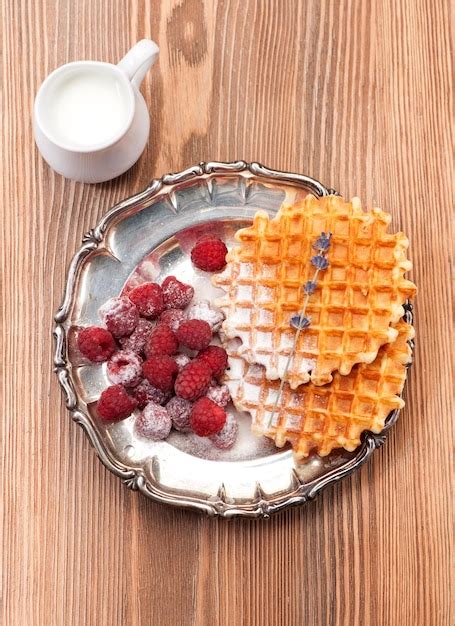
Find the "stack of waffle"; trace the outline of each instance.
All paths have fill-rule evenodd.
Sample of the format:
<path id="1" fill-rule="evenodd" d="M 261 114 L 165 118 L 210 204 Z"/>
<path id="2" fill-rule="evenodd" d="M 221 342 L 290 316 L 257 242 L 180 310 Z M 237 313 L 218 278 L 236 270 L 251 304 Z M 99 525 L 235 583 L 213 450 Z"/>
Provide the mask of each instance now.
<path id="1" fill-rule="evenodd" d="M 237 232 L 238 245 L 229 252 L 226 269 L 214 277 L 214 283 L 226 293 L 217 303 L 227 316 L 223 328 L 230 360 L 226 381 L 236 407 L 252 414 L 254 432 L 272 438 L 279 447 L 290 441 L 298 461 L 314 453 L 323 456 L 340 447 L 352 451 L 358 446 L 363 431 L 381 432 L 389 412 L 404 405 L 401 395 L 411 357 L 409 341 L 413 336 L 413 327 L 402 320 L 404 303 L 416 293 L 415 285 L 403 276 L 412 266 L 406 255 L 408 241 L 403 233 L 387 233 L 391 217 L 379 209 L 363 210 L 357 197 L 350 202 L 335 196 L 317 199 L 309 195 L 304 201 L 291 206 L 283 205 L 273 220 L 263 211 L 257 212 L 252 226 Z M 296 330 L 290 323 L 291 317 L 301 312 L 304 300 L 303 285 L 313 277 L 313 245 L 322 232 L 332 234 L 327 257 L 330 266 L 318 275 L 317 286 L 309 298 L 304 314 L 311 319 L 310 327 L 301 331 L 295 343 Z"/>

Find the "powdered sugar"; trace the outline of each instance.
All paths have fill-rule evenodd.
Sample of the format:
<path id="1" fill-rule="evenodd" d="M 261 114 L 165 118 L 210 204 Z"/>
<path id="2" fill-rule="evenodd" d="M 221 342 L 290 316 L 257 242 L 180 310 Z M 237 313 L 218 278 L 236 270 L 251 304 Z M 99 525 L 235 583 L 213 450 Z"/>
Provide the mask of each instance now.
<path id="1" fill-rule="evenodd" d="M 256 348 L 259 352 L 262 349 L 268 352 L 273 345 L 273 332 L 264 332 L 258 331 L 256 334 Z"/>
<path id="2" fill-rule="evenodd" d="M 176 430 L 183 432 L 191 432 L 190 420 L 189 419 L 193 403 L 180 397 L 175 396 L 167 403 L 166 408 L 171 418 L 173 426 Z"/>
<path id="3" fill-rule="evenodd" d="M 218 309 L 213 309 L 208 300 L 202 300 L 190 306 L 187 312 L 187 319 L 197 319 L 205 321 L 209 324 L 214 332 L 218 331 L 220 329 L 221 325 L 225 318 L 224 313 Z"/>
<path id="4" fill-rule="evenodd" d="M 186 313 L 179 309 L 168 309 L 162 313 L 160 317 L 160 321 L 170 326 L 171 329 L 175 332 L 177 331 L 181 323 L 187 319 Z"/>
<path id="5" fill-rule="evenodd" d="M 220 406 L 223 407 L 227 406 L 231 398 L 228 386 L 224 384 L 225 385 L 214 385 L 210 386 L 206 394 L 207 397 Z"/>
<path id="6" fill-rule="evenodd" d="M 178 367 L 179 371 L 188 364 L 191 360 L 189 356 L 187 354 L 179 353 L 174 358 L 175 361 Z"/>
<path id="7" fill-rule="evenodd" d="M 124 350 L 131 350 L 136 353 L 139 354 L 143 352 L 146 344 L 155 325 L 150 321 L 143 318 L 140 318 L 134 331 L 129 337 L 125 337 L 119 338 L 119 342 Z"/>
<path id="8" fill-rule="evenodd" d="M 146 317 L 155 319 L 161 314 L 165 307 L 163 296 L 163 292 L 161 286 L 156 283 L 148 282 L 134 288 L 128 295 L 130 299 L 136 306 L 140 314 Z"/>
<path id="9" fill-rule="evenodd" d="M 121 297 L 114 297 L 109 300 L 100 307 L 99 312 L 100 319 L 104 322 L 109 331 L 116 337 L 121 337 L 131 334 L 137 325 L 139 318 L 139 314 L 135 305 L 130 301 L 128 297 L 123 296 Z"/>
<path id="10" fill-rule="evenodd" d="M 262 264 L 260 269 L 262 278 L 272 279 L 276 277 L 280 271 L 281 265 L 277 264 L 274 265 Z"/>
<path id="11" fill-rule="evenodd" d="M 282 351 L 289 349 L 289 352 L 293 346 L 294 340 L 294 334 L 292 333 L 287 334 L 283 332 L 280 338 L 279 349 Z"/>
<path id="12" fill-rule="evenodd" d="M 271 288 L 260 284 L 257 288 L 257 293 L 256 300 L 257 304 L 263 304 L 274 303 L 275 295 L 275 291 Z"/>
<path id="13" fill-rule="evenodd" d="M 227 414 L 226 422 L 222 430 L 218 433 L 210 438 L 213 444 L 218 448 L 224 450 L 228 449 L 233 447 L 238 436 L 239 426 L 235 418 L 232 414 Z"/>
<path id="14" fill-rule="evenodd" d="M 268 309 L 260 309 L 258 312 L 258 324 L 262 326 L 273 326 L 274 322 L 274 316 L 272 312 L 267 310 Z"/>
<path id="15" fill-rule="evenodd" d="M 250 307 L 244 307 L 238 306 L 235 312 L 231 316 L 230 323 L 230 327 L 235 329 L 238 325 L 240 327 L 244 326 L 249 327 L 251 324 L 251 317 L 252 311 Z"/>
<path id="16" fill-rule="evenodd" d="M 251 263 L 248 263 L 244 262 L 240 264 L 240 267 L 239 278 L 248 278 L 252 276 L 253 276 L 254 269 L 254 265 Z"/>
<path id="17" fill-rule="evenodd" d="M 170 392 L 165 392 L 153 386 L 148 380 L 144 379 L 133 389 L 131 393 L 134 396 L 138 403 L 139 408 L 144 408 L 150 401 L 162 405 L 170 399 Z"/>
<path id="18" fill-rule="evenodd" d="M 135 352 L 128 350 L 123 350 L 115 353 L 111 358 L 107 364 L 107 370 L 108 378 L 115 384 L 121 384 L 127 387 L 132 387 L 138 384 L 140 381 L 142 373 L 142 360 Z"/>
<path id="19" fill-rule="evenodd" d="M 190 285 L 181 282 L 174 276 L 169 276 L 163 281 L 162 285 L 164 300 L 166 308 L 171 309 L 182 309 L 186 308 L 193 298 L 194 292 L 194 288 Z"/>
<path id="20" fill-rule="evenodd" d="M 237 287 L 237 298 L 239 302 L 251 303 L 253 299 L 253 286 L 246 284 L 239 284 Z"/>
<path id="21" fill-rule="evenodd" d="M 189 454 L 200 458 L 217 461 L 227 461 L 248 460 L 276 453 L 276 447 L 273 442 L 265 437 L 258 437 L 251 432 L 251 416 L 246 413 L 240 413 L 232 408 L 229 412 L 235 416 L 239 427 L 238 436 L 232 448 L 222 450 L 214 446 L 211 438 L 205 437 L 199 437 L 193 433 L 180 433 L 173 430 L 168 441 L 177 448 Z"/>
<path id="22" fill-rule="evenodd" d="M 167 410 L 163 407 L 150 401 L 135 421 L 135 429 L 138 434 L 154 441 L 158 441 L 167 438 L 171 430 L 172 422 Z"/>

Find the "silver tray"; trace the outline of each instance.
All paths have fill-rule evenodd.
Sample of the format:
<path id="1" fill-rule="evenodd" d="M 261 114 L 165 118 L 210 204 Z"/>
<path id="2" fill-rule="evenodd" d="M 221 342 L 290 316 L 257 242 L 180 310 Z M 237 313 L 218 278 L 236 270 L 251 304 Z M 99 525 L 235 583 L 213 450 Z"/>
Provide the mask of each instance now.
<path id="1" fill-rule="evenodd" d="M 208 278 L 194 271 L 187 254 L 196 238 L 205 232 L 217 233 L 230 245 L 236 229 L 250 223 L 254 213 L 260 208 L 275 214 L 285 197 L 304 197 L 309 191 L 320 196 L 335 193 L 313 179 L 302 175 L 272 170 L 257 163 L 248 164 L 241 161 L 232 163 L 202 163 L 176 174 L 168 174 L 154 181 L 142 192 L 116 205 L 83 237 L 83 244 L 71 261 L 63 302 L 55 316 L 55 370 L 73 420 L 82 426 L 102 463 L 128 486 L 157 501 L 225 517 L 264 517 L 290 506 L 304 503 L 314 498 L 322 489 L 358 469 L 385 440 L 386 434 L 398 417 L 398 410 L 391 413 L 381 434 L 365 433 L 360 447 L 355 452 L 338 451 L 322 459 L 317 457 L 300 466 L 295 464 L 290 449 L 278 449 L 266 439 L 253 436 L 249 429 L 249 416 L 237 413 L 240 423 L 239 441 L 232 450 L 222 452 L 201 443 L 201 439 L 174 432 L 165 442 L 148 442 L 135 436 L 132 426 L 134 417 L 112 425 L 99 422 L 93 409 L 101 392 L 108 385 L 104 364 L 91 364 L 81 361 L 74 347 L 75 330 L 79 327 L 99 323 L 97 310 L 103 302 L 122 291 L 127 281 L 162 278 L 172 273 L 194 284 L 197 298 L 207 298 L 216 294 Z M 405 314 L 412 321 L 410 307 Z"/>

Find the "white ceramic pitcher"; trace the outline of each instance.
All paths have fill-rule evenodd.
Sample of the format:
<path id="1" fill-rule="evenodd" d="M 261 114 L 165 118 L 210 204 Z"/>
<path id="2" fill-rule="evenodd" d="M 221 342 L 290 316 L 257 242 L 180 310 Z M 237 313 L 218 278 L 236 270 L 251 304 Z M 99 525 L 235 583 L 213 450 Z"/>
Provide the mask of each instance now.
<path id="1" fill-rule="evenodd" d="M 144 39 L 138 42 L 117 65 L 102 62 L 82 61 L 65 64 L 54 71 L 43 82 L 36 96 L 34 108 L 34 131 L 36 143 L 43 157 L 54 170 L 68 178 L 83 182 L 96 183 L 112 179 L 125 172 L 137 161 L 144 149 L 149 135 L 150 120 L 148 110 L 139 88 L 146 73 L 158 58 L 159 48 L 153 41 Z M 104 135 L 94 132 L 92 141 L 91 130 L 98 130 L 88 122 L 97 122 L 89 119 L 91 107 L 95 111 L 97 102 L 85 101 L 84 89 L 75 92 L 84 106 L 78 109 L 78 103 L 67 99 L 72 97 L 67 85 L 93 85 L 104 85 L 108 100 L 112 92 L 112 110 L 107 105 L 106 119 L 101 118 Z M 73 124 L 72 111 L 81 112 L 77 122 Z M 114 109 L 116 113 L 111 133 L 109 126 Z M 72 105 L 65 111 L 58 110 L 65 103 Z M 103 114 L 102 108 L 98 113 L 98 122 Z"/>

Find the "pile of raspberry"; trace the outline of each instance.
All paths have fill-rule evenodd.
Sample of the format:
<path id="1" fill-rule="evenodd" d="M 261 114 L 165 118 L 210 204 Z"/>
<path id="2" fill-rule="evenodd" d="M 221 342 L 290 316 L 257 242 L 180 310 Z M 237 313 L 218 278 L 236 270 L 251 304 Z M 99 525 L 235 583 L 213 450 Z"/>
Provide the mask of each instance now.
<path id="1" fill-rule="evenodd" d="M 78 335 L 78 347 L 83 356 L 96 363 L 107 362 L 107 376 L 113 384 L 103 391 L 97 404 L 98 415 L 102 420 L 117 421 L 129 417 L 136 409 L 140 410 L 135 422 L 135 430 L 141 436 L 156 441 L 167 438 L 172 429 L 209 438 L 219 449 L 228 449 L 234 445 L 238 432 L 238 425 L 233 415 L 226 413 L 226 407 L 230 400 L 229 390 L 221 381 L 228 363 L 227 353 L 221 346 L 212 344 L 224 318 L 222 312 L 211 307 L 208 301 L 193 302 L 194 288 L 180 281 L 174 276 L 169 276 L 160 284 L 148 282 L 136 287 L 124 295 L 112 298 L 100 308 L 99 315 L 105 327 L 92 326 L 82 329 Z M 226 247 L 221 240 L 207 237 L 197 243 L 190 255 L 195 266 L 205 271 L 216 271 L 225 266 Z"/>

